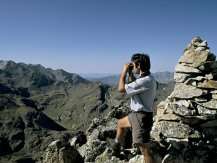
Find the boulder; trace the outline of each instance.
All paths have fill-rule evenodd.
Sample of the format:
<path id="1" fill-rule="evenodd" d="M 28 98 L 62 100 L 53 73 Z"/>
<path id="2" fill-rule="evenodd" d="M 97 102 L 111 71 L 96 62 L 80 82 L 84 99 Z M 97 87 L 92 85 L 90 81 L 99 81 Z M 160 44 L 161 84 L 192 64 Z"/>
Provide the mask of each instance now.
<path id="1" fill-rule="evenodd" d="M 210 109 L 217 110 L 217 100 L 213 99 L 211 99 L 211 100 L 207 102 L 197 103 L 202 106 Z"/>
<path id="2" fill-rule="evenodd" d="M 182 73 L 175 72 L 174 74 L 174 78 L 175 82 L 180 83 L 182 83 L 188 79 L 191 75 L 192 74 Z"/>
<path id="3" fill-rule="evenodd" d="M 174 91 L 171 93 L 170 98 L 186 99 L 190 99 L 194 97 L 198 97 L 204 94 L 203 92 L 204 91 L 200 89 L 190 85 L 187 85 L 183 83 L 177 83 L 175 86 Z"/>
<path id="4" fill-rule="evenodd" d="M 187 73 L 191 74 L 193 73 L 197 74 L 201 74 L 201 71 L 199 69 L 189 66 L 186 64 L 177 64 L 175 68 L 175 72 L 180 73 L 186 73 L 189 74 Z"/>
<path id="5" fill-rule="evenodd" d="M 43 160 L 43 163 L 72 163 L 74 162 L 79 163 L 83 163 L 84 161 L 83 159 L 77 150 L 73 147 L 68 144 L 66 144 L 62 142 L 59 140 L 55 140 L 49 144 L 47 150 L 46 148 L 45 156 Z"/>
<path id="6" fill-rule="evenodd" d="M 208 51 L 202 50 L 203 49 L 199 50 L 189 50 L 185 51 L 184 55 L 182 56 L 181 57 L 179 60 L 180 63 L 186 63 L 191 65 L 192 67 L 196 68 L 208 61 L 215 61 L 215 56 L 211 53 Z"/>
<path id="7" fill-rule="evenodd" d="M 212 89 L 217 89 L 217 81 L 213 80 L 206 80 L 202 82 L 199 82 L 197 86 L 199 88 Z"/>
<path id="8" fill-rule="evenodd" d="M 160 140 L 160 136 L 162 133 L 165 137 L 181 139 L 191 138 L 193 137 L 198 139 L 202 137 L 201 136 L 200 133 L 189 126 L 188 125 L 177 122 L 169 121 L 161 121 L 159 122 L 153 126 L 152 135 L 152 136 L 158 140 Z"/>

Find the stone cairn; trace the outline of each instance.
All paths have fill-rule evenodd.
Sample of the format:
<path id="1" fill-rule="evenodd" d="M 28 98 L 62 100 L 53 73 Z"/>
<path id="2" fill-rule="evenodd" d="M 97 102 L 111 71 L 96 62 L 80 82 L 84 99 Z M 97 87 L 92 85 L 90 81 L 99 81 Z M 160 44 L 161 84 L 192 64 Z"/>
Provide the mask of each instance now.
<path id="1" fill-rule="evenodd" d="M 157 113 L 155 117 L 155 120 L 151 134 L 154 139 L 161 143 L 167 150 L 162 155 L 162 162 L 181 163 L 208 163 L 217 162 L 217 65 L 216 56 L 212 53 L 211 53 L 206 41 L 204 41 L 199 37 L 194 37 L 190 43 L 184 51 L 184 53 L 180 58 L 178 63 L 175 68 L 174 78 L 175 82 L 175 86 L 173 91 L 167 99 L 159 104 L 157 109 Z"/>

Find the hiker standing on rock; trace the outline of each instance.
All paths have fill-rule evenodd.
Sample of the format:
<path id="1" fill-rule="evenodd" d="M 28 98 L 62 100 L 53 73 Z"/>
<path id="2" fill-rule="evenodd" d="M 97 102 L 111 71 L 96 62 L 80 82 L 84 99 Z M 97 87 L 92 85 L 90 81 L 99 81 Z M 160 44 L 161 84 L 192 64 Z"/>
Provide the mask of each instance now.
<path id="1" fill-rule="evenodd" d="M 121 142 L 123 138 L 124 134 L 124 129 L 128 127 L 132 127 L 132 131 L 133 145 L 138 146 L 140 150 L 144 157 L 145 163 L 154 163 L 149 149 L 146 143 L 148 143 L 150 139 L 150 132 L 152 127 L 153 121 L 153 106 L 154 100 L 156 93 L 156 81 L 150 72 L 151 63 L 150 65 L 150 59 L 148 55 L 144 54 L 136 53 L 131 58 L 131 62 L 124 65 L 123 69 L 121 73 L 118 85 L 118 89 L 121 93 L 125 93 L 130 97 L 131 103 L 130 105 L 131 111 L 128 115 L 123 118 L 119 119 L 117 125 L 117 132 L 115 142 L 113 146 L 113 151 L 114 155 L 120 152 L 121 146 Z M 127 72 L 128 74 L 128 83 L 125 83 Z"/>

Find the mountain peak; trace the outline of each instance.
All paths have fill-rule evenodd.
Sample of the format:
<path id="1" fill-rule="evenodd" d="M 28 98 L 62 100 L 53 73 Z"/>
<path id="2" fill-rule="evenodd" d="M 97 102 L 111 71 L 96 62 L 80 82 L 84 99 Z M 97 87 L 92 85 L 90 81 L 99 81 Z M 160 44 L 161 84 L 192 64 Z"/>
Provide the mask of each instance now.
<path id="1" fill-rule="evenodd" d="M 33 64 L 17 63 L 13 61 L 7 61 L 1 60 L 0 63 L 0 69 L 2 70 L 0 73 L 0 78 L 1 76 L 0 82 L 5 83 L 9 83 L 13 86 L 24 87 L 36 86 L 37 87 L 49 86 L 49 85 L 61 82 L 66 83 L 73 84 L 85 83 L 89 82 L 89 81 L 79 76 L 78 74 L 72 73 L 67 72 L 61 69 L 57 70 L 54 70 L 50 68 L 46 68 L 40 64 Z"/>

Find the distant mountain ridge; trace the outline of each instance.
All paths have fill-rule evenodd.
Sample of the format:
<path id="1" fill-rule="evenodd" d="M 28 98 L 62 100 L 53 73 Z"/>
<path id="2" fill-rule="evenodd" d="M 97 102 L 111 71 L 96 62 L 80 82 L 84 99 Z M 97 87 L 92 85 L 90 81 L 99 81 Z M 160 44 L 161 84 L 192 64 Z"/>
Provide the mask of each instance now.
<path id="1" fill-rule="evenodd" d="M 86 78 L 91 81 L 99 81 L 105 84 L 112 85 L 117 85 L 120 75 L 116 74 L 106 76 L 106 74 L 102 74 L 103 78 L 102 76 L 101 78 L 99 74 L 96 76 L 90 74 L 89 76 L 87 75 L 86 74 Z M 158 72 L 152 73 L 157 81 L 160 83 L 168 83 L 172 81 L 173 81 L 173 72 L 165 71 L 161 72 Z"/>
<path id="2" fill-rule="evenodd" d="M 14 85 L 22 87 L 33 87 L 31 86 L 40 87 L 47 86 L 53 84 L 61 84 L 62 82 L 74 84 L 83 83 L 88 83 L 89 81 L 79 76 L 78 74 L 72 73 L 67 72 L 61 69 L 54 70 L 49 68 L 46 68 L 39 64 L 33 65 L 34 64 L 17 63 L 13 61 L 8 61 L 0 60 L 0 82 L 9 84 L 13 86 Z"/>

